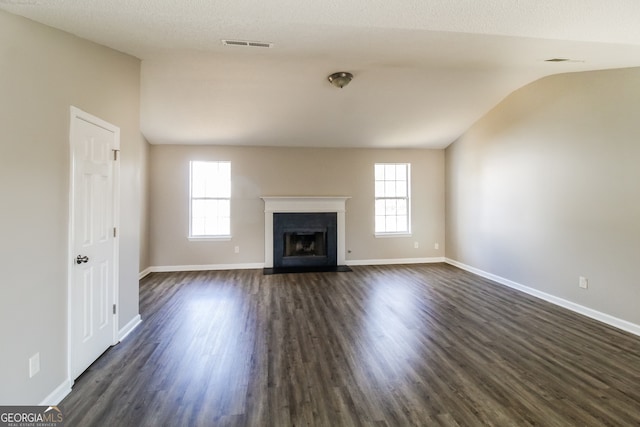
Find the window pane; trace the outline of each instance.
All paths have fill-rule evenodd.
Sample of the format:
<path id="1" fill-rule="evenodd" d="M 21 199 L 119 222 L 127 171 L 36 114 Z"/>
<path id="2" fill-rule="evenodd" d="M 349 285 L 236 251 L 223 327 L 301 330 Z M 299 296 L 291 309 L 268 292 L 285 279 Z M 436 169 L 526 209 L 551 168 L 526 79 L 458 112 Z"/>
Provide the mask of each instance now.
<path id="1" fill-rule="evenodd" d="M 408 232 L 408 217 L 406 216 L 398 216 L 396 217 L 397 221 L 397 227 L 396 231 L 401 232 Z"/>
<path id="2" fill-rule="evenodd" d="M 207 197 L 230 197 L 230 177 L 228 167 L 227 172 L 223 172 L 220 170 L 210 172 L 212 173 L 208 176 L 207 187 Z"/>
<path id="3" fill-rule="evenodd" d="M 199 202 L 203 205 L 204 209 L 204 216 L 210 221 L 211 218 L 215 218 L 217 215 L 217 209 L 218 201 L 216 200 L 200 200 Z"/>
<path id="4" fill-rule="evenodd" d="M 375 167 L 375 179 L 376 181 L 380 181 L 384 180 L 384 165 L 378 164 L 376 164 Z"/>
<path id="5" fill-rule="evenodd" d="M 207 215 L 207 210 L 208 206 L 207 205 L 206 200 L 193 200 L 192 205 L 192 218 L 205 218 Z"/>
<path id="6" fill-rule="evenodd" d="M 230 162 L 197 162 L 195 161 L 191 163 L 192 178 L 191 182 L 192 188 L 192 197 L 230 197 L 231 190 L 230 173 Z"/>
<path id="7" fill-rule="evenodd" d="M 397 202 L 397 215 L 407 215 L 407 203 L 406 199 L 398 199 Z"/>
<path id="8" fill-rule="evenodd" d="M 216 234 L 225 235 L 230 235 L 230 218 L 228 217 L 221 217 L 218 224 L 219 226 L 219 232 Z"/>
<path id="9" fill-rule="evenodd" d="M 393 216 L 392 217 L 388 216 L 389 217 L 385 217 L 385 231 L 388 232 L 394 232 L 397 230 L 396 225 L 396 218 L 397 217 Z"/>
<path id="10" fill-rule="evenodd" d="M 230 199 L 231 193 L 230 162 L 212 162 L 192 161 L 191 166 L 191 236 L 207 236 L 230 235 Z"/>
<path id="11" fill-rule="evenodd" d="M 396 200 L 394 199 L 392 200 L 386 200 L 385 213 L 386 216 L 389 216 L 396 215 Z"/>
<path id="12" fill-rule="evenodd" d="M 230 176 L 230 162 L 215 162 L 218 164 L 218 168 L 219 172 L 222 176 Z"/>
<path id="13" fill-rule="evenodd" d="M 230 201 L 228 200 L 219 200 L 218 203 L 218 216 L 223 217 L 230 217 Z"/>
<path id="14" fill-rule="evenodd" d="M 220 170 L 212 169 L 208 171 L 206 186 L 206 197 L 229 197 L 230 193 L 230 188 L 229 175 L 221 172 Z"/>
<path id="15" fill-rule="evenodd" d="M 192 162 L 191 167 L 191 171 L 192 175 L 191 184 L 192 197 L 205 197 L 205 184 L 204 173 L 205 173 L 202 162 Z"/>
<path id="16" fill-rule="evenodd" d="M 229 222 L 228 219 L 217 218 L 216 217 L 212 218 L 208 218 L 206 224 L 205 235 L 226 235 L 231 234 L 228 232 L 229 228 L 228 226 Z"/>
<path id="17" fill-rule="evenodd" d="M 394 164 L 385 164 L 385 175 L 384 179 L 387 180 L 395 180 L 396 178 L 396 169 Z"/>
<path id="18" fill-rule="evenodd" d="M 203 163 L 203 168 L 201 176 L 203 181 L 204 187 L 204 193 L 203 197 L 213 197 L 213 188 L 216 182 L 215 174 L 215 170 L 217 165 L 209 163 Z"/>
<path id="19" fill-rule="evenodd" d="M 203 217 L 199 217 L 197 218 L 193 218 L 192 221 L 192 229 L 191 231 L 192 235 L 204 235 L 204 219 Z"/>
<path id="20" fill-rule="evenodd" d="M 410 164 L 401 164 L 390 163 L 386 164 L 375 164 L 375 231 L 378 233 L 406 233 L 410 231 L 409 216 L 409 198 L 410 190 L 409 186 Z"/>
<path id="21" fill-rule="evenodd" d="M 396 181 L 395 192 L 396 197 L 405 197 L 407 196 L 406 187 L 406 182 L 404 181 Z"/>
<path id="22" fill-rule="evenodd" d="M 395 182 L 393 181 L 385 181 L 385 185 L 384 194 L 385 197 L 395 197 L 396 195 L 396 189 Z"/>
<path id="23" fill-rule="evenodd" d="M 215 218 L 207 218 L 205 221 L 205 228 L 203 234 L 204 235 L 216 235 L 217 233 L 217 226 Z"/>

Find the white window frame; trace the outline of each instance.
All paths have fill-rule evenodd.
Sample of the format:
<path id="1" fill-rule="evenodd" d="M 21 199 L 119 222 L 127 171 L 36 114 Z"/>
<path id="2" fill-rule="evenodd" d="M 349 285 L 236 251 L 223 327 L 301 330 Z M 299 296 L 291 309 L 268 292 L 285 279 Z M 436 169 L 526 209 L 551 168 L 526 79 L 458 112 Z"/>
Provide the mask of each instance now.
<path id="1" fill-rule="evenodd" d="M 189 228 L 188 239 L 191 240 L 201 241 L 212 240 L 231 240 L 231 169 L 231 161 L 193 161 L 190 161 L 189 168 Z M 193 205 L 195 200 L 224 200 L 229 202 L 229 232 L 224 234 L 193 234 Z M 194 197 L 194 174 L 193 167 L 195 163 L 200 163 L 215 164 L 217 168 L 221 164 L 229 164 L 229 189 L 228 196 L 202 197 Z"/>
<path id="2" fill-rule="evenodd" d="M 374 233 L 376 237 L 410 237 L 411 235 L 412 222 L 411 217 L 411 163 L 374 163 Z M 376 224 L 375 224 L 378 214 L 378 201 L 383 200 L 399 200 L 402 199 L 406 201 L 407 230 L 398 231 L 377 231 Z M 406 175 L 406 196 L 382 196 L 376 193 L 376 182 L 380 182 L 376 176 L 376 166 L 404 166 Z M 397 183 L 403 180 L 398 181 L 394 179 L 383 179 L 382 182 L 388 182 L 392 181 Z M 392 215 L 384 215 L 388 217 Z"/>

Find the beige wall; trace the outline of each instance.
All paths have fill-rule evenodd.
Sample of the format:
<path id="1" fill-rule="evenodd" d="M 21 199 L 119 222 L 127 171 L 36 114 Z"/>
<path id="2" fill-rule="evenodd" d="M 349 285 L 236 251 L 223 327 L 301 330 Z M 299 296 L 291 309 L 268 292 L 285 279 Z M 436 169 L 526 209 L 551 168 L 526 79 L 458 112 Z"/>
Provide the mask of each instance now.
<path id="1" fill-rule="evenodd" d="M 141 148 L 141 159 L 139 173 L 141 184 L 140 192 L 141 196 L 140 205 L 140 234 L 139 271 L 144 272 L 150 265 L 149 229 L 150 225 L 149 217 L 150 191 L 149 171 L 148 169 L 150 149 L 150 144 L 145 142 Z"/>
<path id="2" fill-rule="evenodd" d="M 151 188 L 151 226 L 150 230 L 151 264 L 155 266 L 166 266 L 259 263 L 264 263 L 264 204 L 259 196 L 353 196 L 347 203 L 346 232 L 347 260 L 367 260 L 438 257 L 444 257 L 444 150 L 315 149 L 287 148 L 181 146 L 152 146 L 150 158 Z M 189 160 L 228 160 L 232 162 L 232 242 L 188 242 Z M 375 162 L 410 162 L 412 166 L 412 194 L 413 236 L 409 238 L 374 238 L 373 168 Z M 240 246 L 240 254 L 234 254 L 234 246 Z M 440 244 L 440 250 L 433 249 L 436 242 Z M 419 249 L 414 248 L 414 241 L 419 242 Z"/>
<path id="3" fill-rule="evenodd" d="M 138 314 L 138 283 L 140 227 L 140 188 L 145 172 L 141 166 L 146 143 L 139 133 L 139 60 L 16 16 L 0 11 L 0 192 L 2 199 L 0 230 L 0 335 L 3 341 L 0 356 L 0 404 L 37 404 L 67 380 L 67 265 L 69 198 L 69 133 L 70 105 L 76 106 L 121 128 L 121 173 L 120 322 L 121 327 Z M 28 378 L 28 357 L 40 352 L 41 372 L 32 378 Z"/>
<path id="4" fill-rule="evenodd" d="M 638 325 L 640 321 L 640 281 L 638 277 L 638 264 L 640 253 L 640 125 L 640 69 L 620 70 L 561 75 L 543 79 L 518 90 L 477 123 L 467 134 L 446 150 L 447 186 L 447 257 L 518 283 Z M 579 275 L 589 278 L 589 289 L 585 291 L 578 287 Z"/>

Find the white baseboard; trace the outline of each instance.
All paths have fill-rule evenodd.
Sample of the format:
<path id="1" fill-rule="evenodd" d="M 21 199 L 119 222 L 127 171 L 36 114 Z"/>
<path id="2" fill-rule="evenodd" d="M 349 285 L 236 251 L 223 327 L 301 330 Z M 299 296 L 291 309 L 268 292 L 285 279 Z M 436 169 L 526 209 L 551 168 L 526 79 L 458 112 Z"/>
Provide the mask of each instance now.
<path id="1" fill-rule="evenodd" d="M 349 266 L 355 266 L 378 265 L 390 265 L 413 264 L 436 263 L 445 262 L 445 257 L 432 257 L 430 258 L 414 258 L 392 259 L 379 259 L 357 260 L 348 260 L 344 263 Z"/>
<path id="2" fill-rule="evenodd" d="M 635 324 L 618 318 L 555 296 L 490 273 L 462 263 L 452 259 L 446 258 L 447 263 L 490 280 L 533 296 L 583 315 L 638 336 L 640 336 L 640 325 Z"/>
<path id="3" fill-rule="evenodd" d="M 138 314 L 122 328 L 119 330 L 118 335 L 118 341 L 122 341 L 125 338 L 138 326 L 142 323 L 142 320 L 140 315 Z"/>
<path id="4" fill-rule="evenodd" d="M 150 273 L 161 272 L 204 271 L 221 270 L 256 269 L 264 269 L 264 263 L 242 263 L 237 264 L 222 264 L 200 265 L 187 265 L 165 266 L 153 266 L 146 269 L 140 274 L 142 278 Z M 412 258 L 388 259 L 347 260 L 344 264 L 354 266 L 379 265 L 419 264 L 428 263 L 436 263 L 445 262 L 445 257 L 433 257 L 429 258 Z"/>
<path id="5" fill-rule="evenodd" d="M 67 379 L 46 397 L 40 402 L 39 406 L 55 406 L 59 404 L 71 391 L 72 384 L 70 380 Z"/>
<path id="6" fill-rule="evenodd" d="M 143 271 L 139 273 L 139 280 L 143 279 L 145 277 L 151 273 L 151 267 L 149 267 L 143 270 Z"/>
<path id="7" fill-rule="evenodd" d="M 264 268 L 264 263 L 239 263 L 237 264 L 222 264 L 200 265 L 188 265 L 166 266 L 153 266 L 148 269 L 151 272 L 171 272 L 194 271 L 228 270 L 251 269 L 260 269 Z"/>
<path id="8" fill-rule="evenodd" d="M 41 406 L 56 406 L 72 391 L 72 382 L 68 379 L 67 379 L 55 389 L 38 404 Z M 131 332 L 141 323 L 141 317 L 138 315 L 124 326 L 119 332 L 118 337 L 119 341 L 123 340 Z"/>

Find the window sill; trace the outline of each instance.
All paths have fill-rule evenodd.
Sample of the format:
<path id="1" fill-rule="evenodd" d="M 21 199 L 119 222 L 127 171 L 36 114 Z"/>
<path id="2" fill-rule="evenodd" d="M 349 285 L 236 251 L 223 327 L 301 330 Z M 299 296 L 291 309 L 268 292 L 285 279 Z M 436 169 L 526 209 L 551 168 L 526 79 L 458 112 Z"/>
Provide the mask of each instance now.
<path id="1" fill-rule="evenodd" d="M 406 237 L 412 237 L 412 233 L 376 233 L 374 234 L 376 238 L 390 238 L 401 237 L 399 238 Z"/>
<path id="2" fill-rule="evenodd" d="M 227 236 L 189 236 L 187 237 L 189 241 L 199 242 L 208 241 L 230 241 L 232 238 L 231 234 Z"/>

